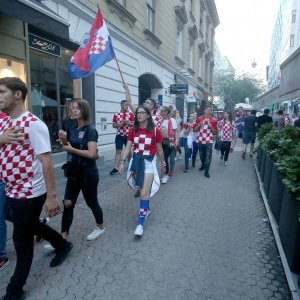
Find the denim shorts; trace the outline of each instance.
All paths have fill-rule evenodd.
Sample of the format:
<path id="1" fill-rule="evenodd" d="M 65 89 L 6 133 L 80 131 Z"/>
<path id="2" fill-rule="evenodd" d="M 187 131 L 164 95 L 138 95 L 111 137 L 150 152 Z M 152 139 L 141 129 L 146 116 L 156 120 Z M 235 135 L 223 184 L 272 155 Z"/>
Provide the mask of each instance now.
<path id="1" fill-rule="evenodd" d="M 117 150 L 122 150 L 124 145 L 125 148 L 126 147 L 127 141 L 127 136 L 116 135 L 115 140 L 116 151 Z"/>
<path id="2" fill-rule="evenodd" d="M 255 142 L 256 137 L 256 133 L 254 132 L 244 132 L 243 137 L 243 144 L 249 145 L 247 144 L 251 143 L 253 145 Z"/>

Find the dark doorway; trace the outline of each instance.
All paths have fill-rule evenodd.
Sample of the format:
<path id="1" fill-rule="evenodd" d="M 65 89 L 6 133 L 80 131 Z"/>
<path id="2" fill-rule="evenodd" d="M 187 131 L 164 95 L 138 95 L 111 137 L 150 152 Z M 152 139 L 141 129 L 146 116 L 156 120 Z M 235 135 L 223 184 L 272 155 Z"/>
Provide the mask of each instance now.
<path id="1" fill-rule="evenodd" d="M 160 81 L 155 75 L 151 74 L 144 74 L 139 77 L 139 105 L 142 105 L 145 101 L 147 98 L 151 98 L 152 94 L 152 89 L 162 89 L 163 87 Z"/>

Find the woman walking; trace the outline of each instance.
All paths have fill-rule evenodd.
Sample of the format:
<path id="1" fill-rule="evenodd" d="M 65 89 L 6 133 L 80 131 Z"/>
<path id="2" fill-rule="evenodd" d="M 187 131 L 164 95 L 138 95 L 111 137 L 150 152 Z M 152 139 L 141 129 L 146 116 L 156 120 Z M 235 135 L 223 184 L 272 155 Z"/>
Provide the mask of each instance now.
<path id="1" fill-rule="evenodd" d="M 75 165 L 78 167 L 76 173 L 78 174 L 72 174 L 68 177 L 66 187 L 64 199 L 64 210 L 62 218 L 62 226 L 61 230 L 63 238 L 67 239 L 73 219 L 73 214 L 76 202 L 81 190 L 87 205 L 91 209 L 95 219 L 96 225 L 94 230 L 87 236 L 87 240 L 94 240 L 106 231 L 103 224 L 103 213 L 98 201 L 97 194 L 97 188 L 99 180 L 99 175 L 96 160 L 98 157 L 97 148 L 98 134 L 96 129 L 91 126 L 91 116 L 89 103 L 83 99 L 75 99 L 72 104 L 72 116 L 77 122 L 77 128 L 71 132 L 69 142 L 67 139 L 67 133 L 62 131 L 59 132 L 59 137 L 65 150 L 72 155 L 71 160 L 71 165 Z"/>
<path id="2" fill-rule="evenodd" d="M 219 122 L 218 123 L 218 129 L 220 133 L 221 145 L 221 155 L 220 159 L 225 161 L 223 162 L 226 167 L 228 164 L 228 160 L 229 152 L 234 150 L 231 147 L 231 143 L 233 139 L 236 143 L 237 138 L 236 131 L 236 125 L 234 121 L 232 119 L 231 113 L 229 112 L 224 112 L 224 119 Z"/>
<path id="3" fill-rule="evenodd" d="M 119 166 L 120 173 L 124 170 L 124 164 L 133 146 L 133 156 L 130 162 L 127 175 L 127 179 L 130 186 L 135 189 L 138 187 L 140 188 L 140 207 L 138 220 L 138 224 L 134 233 L 137 236 L 142 236 L 144 222 L 150 213 L 149 199 L 158 191 L 160 184 L 158 172 L 156 166 L 156 152 L 158 155 L 161 162 L 162 172 L 165 173 L 166 164 L 162 148 L 162 140 L 163 140 L 161 132 L 155 125 L 151 115 L 151 112 L 147 106 L 138 106 L 135 113 L 134 127 L 129 131 L 127 144 Z"/>

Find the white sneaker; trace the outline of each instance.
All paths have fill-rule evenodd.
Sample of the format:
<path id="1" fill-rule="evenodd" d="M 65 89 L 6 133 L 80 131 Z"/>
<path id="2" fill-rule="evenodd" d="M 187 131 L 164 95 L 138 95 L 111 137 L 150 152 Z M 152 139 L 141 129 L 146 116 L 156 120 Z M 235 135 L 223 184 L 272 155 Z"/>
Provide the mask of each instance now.
<path id="1" fill-rule="evenodd" d="M 161 182 L 162 184 L 166 184 L 168 182 L 169 178 L 169 177 L 170 176 L 166 175 L 162 178 Z"/>
<path id="2" fill-rule="evenodd" d="M 86 239 L 89 241 L 93 240 L 97 238 L 101 235 L 104 234 L 105 230 L 105 228 L 102 229 L 98 227 L 94 227 L 96 228 L 88 235 Z"/>
<path id="3" fill-rule="evenodd" d="M 145 217 L 145 222 L 151 213 L 151 210 L 148 209 Z"/>
<path id="4" fill-rule="evenodd" d="M 228 162 L 226 160 L 224 163 L 224 166 L 228 166 Z"/>
<path id="5" fill-rule="evenodd" d="M 43 246 L 44 249 L 50 251 L 54 251 L 55 249 L 51 244 L 47 244 Z"/>
<path id="6" fill-rule="evenodd" d="M 138 236 L 142 236 L 143 234 L 143 226 L 139 224 L 139 226 L 138 224 L 135 230 L 134 235 Z"/>

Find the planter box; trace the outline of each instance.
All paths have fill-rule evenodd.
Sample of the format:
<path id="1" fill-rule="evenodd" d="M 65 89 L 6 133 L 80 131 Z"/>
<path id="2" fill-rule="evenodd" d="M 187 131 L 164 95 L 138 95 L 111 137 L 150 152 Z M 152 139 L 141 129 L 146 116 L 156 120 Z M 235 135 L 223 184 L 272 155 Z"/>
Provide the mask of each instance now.
<path id="1" fill-rule="evenodd" d="M 291 271 L 296 273 L 300 273 L 300 224 L 299 220 L 300 206 L 300 201 L 298 201 L 290 195 L 286 187 L 284 187 L 283 197 L 282 202 L 279 223 L 278 229 L 282 245 Z"/>
<path id="2" fill-rule="evenodd" d="M 284 185 L 283 184 L 279 172 L 273 162 L 272 163 L 273 165 L 270 178 L 269 190 L 267 196 L 270 208 L 275 219 L 278 225 L 279 219 L 281 207 L 283 190 Z"/>
<path id="3" fill-rule="evenodd" d="M 264 173 L 264 177 L 263 184 L 265 193 L 268 198 L 270 183 L 271 175 L 273 164 L 273 163 L 269 155 L 267 155 L 265 163 Z"/>
<path id="4" fill-rule="evenodd" d="M 265 164 L 267 155 L 265 151 L 263 151 L 262 154 L 261 159 L 260 170 L 260 174 L 262 182 L 264 181 L 264 176 Z"/>
<path id="5" fill-rule="evenodd" d="M 257 152 L 257 168 L 260 173 L 261 161 L 262 154 L 262 150 L 260 147 Z"/>

